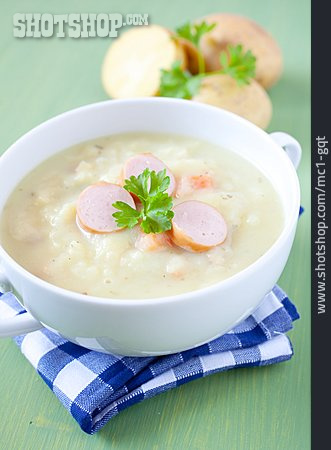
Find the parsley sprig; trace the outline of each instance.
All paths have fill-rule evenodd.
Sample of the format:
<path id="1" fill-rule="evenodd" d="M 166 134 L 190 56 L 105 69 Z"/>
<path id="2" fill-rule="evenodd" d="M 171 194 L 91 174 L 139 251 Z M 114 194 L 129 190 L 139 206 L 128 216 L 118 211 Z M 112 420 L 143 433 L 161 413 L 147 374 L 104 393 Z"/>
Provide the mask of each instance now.
<path id="1" fill-rule="evenodd" d="M 220 56 L 220 60 L 222 67 L 220 73 L 228 74 L 229 75 L 236 80 L 239 85 L 249 84 L 251 79 L 255 77 L 256 58 L 249 49 L 246 53 L 243 50 L 243 45 L 238 45 L 236 46 L 228 46 L 228 55 L 226 51 L 221 52 Z"/>
<path id="2" fill-rule="evenodd" d="M 161 77 L 160 92 L 160 96 L 167 97 L 172 97 L 186 99 L 190 99 L 198 92 L 200 85 L 200 76 L 193 76 L 187 71 L 182 69 L 180 61 L 173 62 L 172 69 L 168 70 L 161 69 Z"/>
<path id="3" fill-rule="evenodd" d="M 209 24 L 204 21 L 198 24 L 192 24 L 188 22 L 181 26 L 176 29 L 176 36 L 185 39 L 190 42 L 194 45 L 197 51 L 198 58 L 199 72 L 200 74 L 205 72 L 205 64 L 203 56 L 200 47 L 200 42 L 203 35 L 211 31 L 216 27 L 216 23 Z"/>
<path id="4" fill-rule="evenodd" d="M 113 216 L 116 220 L 118 227 L 125 227 L 132 228 L 139 223 L 145 233 L 159 233 L 171 229 L 171 220 L 174 215 L 172 210 L 173 202 L 171 197 L 165 192 L 169 186 L 170 182 L 170 178 L 166 174 L 165 169 L 157 173 L 146 168 L 138 177 L 133 176 L 125 180 L 124 188 L 129 192 L 137 196 L 141 202 L 141 209 L 137 210 L 133 208 L 125 202 L 119 201 L 112 203 L 114 207 L 120 211 L 113 213 Z"/>
<path id="5" fill-rule="evenodd" d="M 204 21 L 198 24 L 192 24 L 189 22 L 187 22 L 183 25 L 177 28 L 176 29 L 176 34 L 181 37 L 188 40 L 193 43 L 197 47 L 199 47 L 202 36 L 207 33 L 214 29 L 216 25 L 216 23 L 209 24 Z"/>
<path id="6" fill-rule="evenodd" d="M 215 23 L 211 24 L 204 22 L 192 25 L 189 22 L 176 29 L 176 36 L 188 40 L 195 46 L 198 56 L 199 70 L 199 74 L 193 75 L 189 72 L 182 69 L 179 61 L 174 62 L 170 70 L 161 69 L 160 96 L 167 97 L 173 97 L 187 99 L 191 99 L 194 95 L 198 93 L 202 79 L 208 76 L 220 74 L 226 74 L 234 78 L 239 85 L 244 85 L 249 84 L 251 80 L 255 75 L 256 58 L 250 50 L 244 52 L 242 44 L 234 46 L 228 45 L 226 50 L 222 51 L 219 56 L 222 69 L 215 71 L 206 73 L 204 59 L 200 47 L 200 42 L 203 35 L 211 31 L 216 25 Z"/>

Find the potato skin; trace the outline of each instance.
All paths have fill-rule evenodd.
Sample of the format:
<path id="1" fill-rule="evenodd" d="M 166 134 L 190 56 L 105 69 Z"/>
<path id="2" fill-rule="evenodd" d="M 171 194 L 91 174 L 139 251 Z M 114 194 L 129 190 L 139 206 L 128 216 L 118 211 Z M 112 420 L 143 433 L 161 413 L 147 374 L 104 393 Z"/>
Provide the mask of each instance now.
<path id="1" fill-rule="evenodd" d="M 229 45 L 235 45 L 242 44 L 245 51 L 251 50 L 256 58 L 256 79 L 263 87 L 268 88 L 277 82 L 282 73 L 283 67 L 283 60 L 281 51 L 278 45 L 272 36 L 258 24 L 247 18 L 238 15 L 224 14 L 211 14 L 199 20 L 198 22 L 204 20 L 208 23 L 217 23 L 216 27 L 202 38 L 201 43 L 201 47 L 205 62 L 207 71 L 212 71 L 220 69 L 219 54 Z"/>
<path id="2" fill-rule="evenodd" d="M 252 80 L 250 84 L 241 86 L 232 78 L 228 75 L 223 74 L 221 75 L 210 75 L 203 79 L 198 93 L 191 99 L 200 102 L 205 103 L 225 109 L 245 118 L 260 127 L 264 129 L 269 125 L 272 114 L 272 105 L 267 93 L 256 81 Z"/>
<path id="3" fill-rule="evenodd" d="M 176 37 L 176 40 L 179 45 L 183 50 L 185 54 L 187 66 L 188 71 L 192 74 L 194 75 L 199 73 L 199 61 L 198 52 L 195 46 L 189 41 L 185 39 Z"/>
<path id="4" fill-rule="evenodd" d="M 101 72 L 101 78 L 103 86 L 107 94 L 113 98 L 125 98 L 151 96 L 157 95 L 159 91 L 161 73 L 161 69 L 170 69 L 172 65 L 175 61 L 181 61 L 183 70 L 187 67 L 186 54 L 181 43 L 174 39 L 172 39 L 173 33 L 167 29 L 158 25 L 151 25 L 144 27 L 134 27 L 125 32 L 111 44 L 105 55 Z"/>

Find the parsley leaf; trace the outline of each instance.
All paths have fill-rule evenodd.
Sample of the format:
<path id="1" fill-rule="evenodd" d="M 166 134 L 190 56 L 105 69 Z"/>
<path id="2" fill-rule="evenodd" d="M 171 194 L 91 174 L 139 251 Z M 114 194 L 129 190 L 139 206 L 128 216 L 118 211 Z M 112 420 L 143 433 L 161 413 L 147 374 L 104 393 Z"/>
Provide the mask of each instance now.
<path id="1" fill-rule="evenodd" d="M 242 44 L 235 46 L 228 46 L 228 53 L 225 51 L 221 52 L 220 56 L 220 60 L 222 67 L 220 73 L 228 74 L 236 80 L 239 85 L 249 84 L 251 79 L 255 77 L 256 59 L 250 50 L 244 53 Z"/>
<path id="2" fill-rule="evenodd" d="M 214 29 L 217 23 L 209 24 L 204 21 L 198 24 L 192 24 L 188 22 L 181 26 L 176 29 L 176 33 L 178 37 L 181 37 L 191 42 L 194 46 L 199 47 L 202 36 L 207 33 Z"/>
<path id="3" fill-rule="evenodd" d="M 141 224 L 141 226 L 145 233 L 158 233 L 167 230 L 171 229 L 171 220 L 175 214 L 171 211 L 172 205 L 172 198 L 168 194 L 159 192 L 157 195 L 152 196 L 144 212 L 144 215 Z"/>
<path id="4" fill-rule="evenodd" d="M 126 203 L 121 201 L 117 201 L 111 205 L 120 210 L 117 212 L 113 213 L 113 216 L 116 220 L 117 226 L 120 227 L 124 227 L 133 228 L 139 221 L 141 213 L 129 205 Z"/>
<path id="5" fill-rule="evenodd" d="M 149 194 L 150 196 L 155 195 L 159 193 L 161 193 L 168 189 L 168 188 L 170 184 L 170 178 L 166 175 L 166 171 L 164 168 L 163 170 L 157 173 L 155 171 L 151 171 L 149 177 L 150 175 L 150 181 Z"/>
<path id="6" fill-rule="evenodd" d="M 132 176 L 131 175 L 130 179 L 126 179 L 125 182 L 124 188 L 129 192 L 136 195 L 141 201 L 146 200 L 149 194 L 148 190 L 149 190 L 148 184 L 149 176 L 149 170 L 145 169 L 138 177 Z"/>
<path id="7" fill-rule="evenodd" d="M 189 72 L 182 69 L 180 61 L 173 62 L 172 69 L 168 70 L 161 69 L 160 96 L 165 97 L 172 97 L 186 99 L 190 99 L 198 92 L 200 85 L 201 81 L 201 77 L 197 75 L 193 77 Z"/>
<path id="8" fill-rule="evenodd" d="M 136 195 L 142 203 L 140 211 L 136 210 L 124 202 L 118 201 L 112 204 L 119 211 L 112 214 L 116 221 L 118 227 L 126 227 L 131 228 L 139 223 L 145 233 L 159 233 L 171 229 L 171 220 L 174 214 L 172 210 L 173 202 L 171 197 L 165 192 L 169 186 L 170 182 L 170 178 L 166 174 L 165 169 L 157 173 L 147 168 L 137 177 L 133 176 L 125 181 L 124 188 L 129 192 Z"/>

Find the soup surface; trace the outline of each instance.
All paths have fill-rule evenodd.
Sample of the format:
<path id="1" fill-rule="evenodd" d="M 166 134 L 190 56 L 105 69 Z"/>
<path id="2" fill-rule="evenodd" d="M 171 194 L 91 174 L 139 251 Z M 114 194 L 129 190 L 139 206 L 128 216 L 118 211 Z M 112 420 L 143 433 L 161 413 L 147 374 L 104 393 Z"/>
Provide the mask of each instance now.
<path id="1" fill-rule="evenodd" d="M 33 274 L 55 285 L 85 294 L 103 297 L 140 299 L 173 295 L 202 288 L 228 278 L 248 266 L 266 252 L 280 234 L 283 224 L 283 213 L 279 199 L 272 185 L 257 168 L 237 154 L 202 141 L 186 137 L 144 133 L 111 136 L 80 144 L 61 152 L 42 163 L 20 182 L 6 204 L 1 219 L 1 241 L 7 252 L 20 264 Z M 144 235 L 138 226 L 106 234 L 95 234 L 82 231 L 76 224 L 76 205 L 78 196 L 85 187 L 101 180 L 118 184 L 124 163 L 131 155 L 148 151 L 166 163 L 175 176 L 177 187 L 173 205 L 192 199 L 205 202 L 215 207 L 223 215 L 229 232 L 224 243 L 202 253 L 192 253 L 175 246 L 164 245 L 152 240 L 153 235 Z"/>

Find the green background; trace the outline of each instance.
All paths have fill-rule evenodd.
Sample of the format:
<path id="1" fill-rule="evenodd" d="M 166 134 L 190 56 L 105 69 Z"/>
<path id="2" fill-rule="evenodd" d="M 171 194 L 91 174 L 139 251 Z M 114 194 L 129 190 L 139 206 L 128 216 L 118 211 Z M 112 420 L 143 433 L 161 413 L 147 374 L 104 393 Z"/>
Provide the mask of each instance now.
<path id="1" fill-rule="evenodd" d="M 303 160 L 298 171 L 302 189 L 302 203 L 307 210 L 300 221 L 294 247 L 280 283 L 297 305 L 302 317 L 290 334 L 296 353 L 291 361 L 270 367 L 242 369 L 197 380 L 132 407 L 111 420 L 104 429 L 94 436 L 85 435 L 21 354 L 14 343 L 9 339 L 0 341 L 0 449 L 71 449 L 161 449 L 290 450 L 310 448 L 310 248 L 310 62 L 310 6 L 307 0 L 280 0 L 270 1 L 248 0 L 158 1 L 146 0 L 106 1 L 63 1 L 21 0 L 1 1 L 0 12 L 0 153 L 21 135 L 43 121 L 61 112 L 85 104 L 106 99 L 100 81 L 100 65 L 109 43 L 108 39 L 93 38 L 89 39 L 15 39 L 12 35 L 12 15 L 17 12 L 83 13 L 92 12 L 149 13 L 150 22 L 173 27 L 208 13 L 225 11 L 239 13 L 251 17 L 269 30 L 277 40 L 284 53 L 285 67 L 283 78 L 270 92 L 274 108 L 274 116 L 268 131 L 282 130 L 290 133 L 301 142 L 303 149 Z"/>

